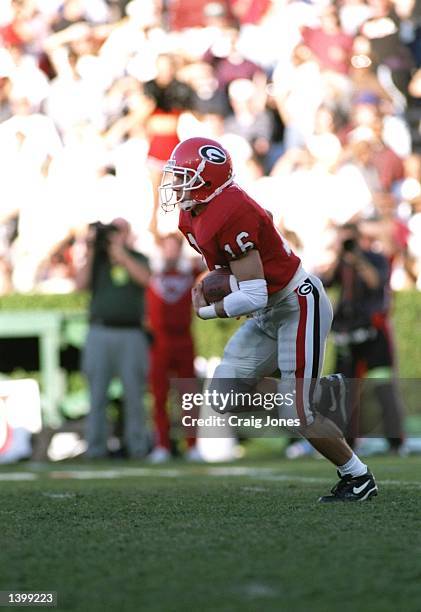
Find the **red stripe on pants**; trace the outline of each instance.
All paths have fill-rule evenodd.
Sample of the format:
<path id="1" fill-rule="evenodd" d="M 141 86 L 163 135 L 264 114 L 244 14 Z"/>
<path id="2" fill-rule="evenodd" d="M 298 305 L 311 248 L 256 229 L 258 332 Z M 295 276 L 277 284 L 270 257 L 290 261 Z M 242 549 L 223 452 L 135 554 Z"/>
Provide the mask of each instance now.
<path id="1" fill-rule="evenodd" d="M 305 356 L 306 336 L 307 314 L 307 298 L 298 294 L 297 295 L 300 309 L 300 315 L 297 332 L 296 343 L 296 368 L 295 372 L 296 382 L 296 393 L 297 411 L 301 424 L 305 426 L 307 423 L 304 407 L 304 396 L 303 392 L 304 382 L 304 376 L 306 361 Z"/>

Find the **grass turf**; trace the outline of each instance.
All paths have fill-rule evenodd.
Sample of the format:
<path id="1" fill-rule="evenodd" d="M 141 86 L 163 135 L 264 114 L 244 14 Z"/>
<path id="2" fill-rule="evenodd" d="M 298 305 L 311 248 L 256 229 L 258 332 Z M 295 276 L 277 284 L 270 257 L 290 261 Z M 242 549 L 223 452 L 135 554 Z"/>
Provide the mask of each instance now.
<path id="1" fill-rule="evenodd" d="M 177 462 L 160 469 L 130 462 L 108 462 L 92 465 L 72 463 L 37 468 L 24 465 L 0 468 L 0 590 L 57 590 L 60 610 L 186 611 L 192 610 L 253 611 L 257 610 L 318 611 L 421 611 L 421 458 L 376 458 L 369 464 L 380 482 L 381 493 L 374 501 L 363 504 L 318 505 L 315 500 L 335 483 L 335 473 L 325 461 L 307 460 L 294 461 L 243 460 L 227 466 L 194 466 Z M 6 473 L 17 475 L 34 480 L 6 481 Z M 75 480 L 73 472 L 90 477 Z"/>

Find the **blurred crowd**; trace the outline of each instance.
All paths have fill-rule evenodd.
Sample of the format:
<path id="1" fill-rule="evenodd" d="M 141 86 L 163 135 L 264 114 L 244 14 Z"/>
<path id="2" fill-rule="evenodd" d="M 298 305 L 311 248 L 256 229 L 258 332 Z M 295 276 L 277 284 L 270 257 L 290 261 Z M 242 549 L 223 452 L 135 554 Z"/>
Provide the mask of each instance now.
<path id="1" fill-rule="evenodd" d="M 238 183 L 273 214 L 274 220 L 303 258 L 306 269 L 323 274 L 336 255 L 335 227 L 355 221 L 374 249 L 384 254 L 392 264 L 391 283 L 395 290 L 421 286 L 421 13 L 419 0 L 219 0 L 2 0 L 0 4 L 0 153 L 3 196 L 0 203 L 0 292 L 70 292 L 76 288 L 76 275 L 84 260 L 88 224 L 124 217 L 135 234 L 135 246 L 153 261 L 157 237 L 172 233 L 177 227 L 177 213 L 165 215 L 159 208 L 157 189 L 163 164 L 178 141 L 197 134 L 219 139 L 232 154 Z"/>

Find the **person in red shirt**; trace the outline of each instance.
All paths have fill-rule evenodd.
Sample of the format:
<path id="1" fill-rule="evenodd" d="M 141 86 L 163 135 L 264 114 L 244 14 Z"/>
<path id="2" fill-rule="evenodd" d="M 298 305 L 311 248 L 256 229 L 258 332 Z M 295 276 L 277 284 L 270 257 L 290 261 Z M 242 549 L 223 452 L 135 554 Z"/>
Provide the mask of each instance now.
<path id="1" fill-rule="evenodd" d="M 353 38 L 342 31 L 337 8 L 333 5 L 329 5 L 321 8 L 320 21 L 320 26 L 312 28 L 308 27 L 303 28 L 302 37 L 304 44 L 310 49 L 317 59 L 322 69 L 327 70 L 331 70 L 340 74 L 348 74 L 351 66 L 350 61 L 353 42 Z"/>
<path id="2" fill-rule="evenodd" d="M 371 473 L 347 444 L 340 429 L 330 420 L 314 410 L 323 363 L 325 344 L 332 320 L 332 308 L 320 280 L 303 269 L 300 260 L 292 251 L 275 226 L 269 215 L 234 182 L 232 162 L 229 153 L 216 140 L 198 137 L 185 140 L 176 146 L 165 167 L 159 192 L 163 210 L 170 210 L 178 205 L 180 209 L 179 227 L 189 242 L 204 258 L 210 271 L 220 266 L 229 268 L 237 280 L 239 288 L 214 304 L 206 304 L 201 281 L 193 289 L 193 306 L 198 316 L 203 319 L 248 316 L 247 320 L 227 343 L 221 363 L 216 369 L 211 385 L 213 408 L 221 412 L 233 411 L 231 404 L 220 410 L 220 390 L 226 388 L 226 378 L 253 389 L 279 368 L 281 375 L 280 383 L 273 381 L 277 390 L 288 384 L 294 386 L 295 399 L 293 408 L 295 431 L 309 440 L 313 447 L 337 467 L 341 479 L 328 495 L 320 497 L 321 502 L 348 501 L 363 501 L 377 494 L 377 486 Z"/>
<path id="3" fill-rule="evenodd" d="M 159 239 L 161 256 L 155 260 L 157 264 L 147 290 L 147 301 L 148 323 L 153 336 L 153 342 L 150 356 L 151 362 L 150 381 L 154 402 L 154 416 L 156 435 L 155 447 L 149 456 L 149 460 L 154 463 L 161 463 L 171 458 L 170 425 L 167 409 L 167 402 L 171 376 L 191 380 L 195 378 L 194 363 L 195 352 L 191 330 L 192 314 L 191 290 L 197 277 L 203 270 L 202 263 L 182 256 L 182 236 L 178 234 L 170 234 Z M 187 458 L 191 460 L 199 459 L 199 454 L 195 446 L 196 441 L 194 436 L 188 436 L 186 441 L 188 446 Z"/>
<path id="4" fill-rule="evenodd" d="M 241 25 L 248 24 L 258 25 L 263 17 L 267 14 L 271 7 L 271 0 L 229 0 L 228 4 L 233 14 L 238 20 Z"/>

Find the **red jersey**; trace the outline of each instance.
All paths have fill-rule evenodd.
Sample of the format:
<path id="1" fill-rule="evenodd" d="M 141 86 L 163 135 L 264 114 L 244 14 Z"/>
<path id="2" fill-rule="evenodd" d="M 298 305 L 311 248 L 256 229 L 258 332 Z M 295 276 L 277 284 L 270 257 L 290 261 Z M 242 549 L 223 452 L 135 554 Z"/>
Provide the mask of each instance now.
<path id="1" fill-rule="evenodd" d="M 251 198 L 238 186 L 234 184 L 225 189 L 211 201 L 199 215 L 194 216 L 194 211 L 180 211 L 179 228 L 193 247 L 203 255 L 210 270 L 220 267 L 228 267 L 232 260 L 242 257 L 248 250 L 256 249 L 260 255 L 268 288 L 268 293 L 272 294 L 286 288 L 296 275 L 301 266 L 300 259 L 294 254 L 285 240 L 275 226 L 266 211 Z"/>
<path id="2" fill-rule="evenodd" d="M 350 59 L 352 51 L 353 41 L 353 37 L 341 31 L 334 33 L 329 33 L 325 31 L 320 27 L 311 28 L 306 26 L 302 32 L 303 42 L 314 54 L 323 68 L 328 69 L 343 74 L 348 74 L 350 67 Z"/>
<path id="3" fill-rule="evenodd" d="M 148 318 L 152 331 L 169 335 L 189 335 L 192 316 L 191 290 L 200 270 L 193 265 L 187 265 L 172 268 L 153 274 L 146 293 Z"/>

